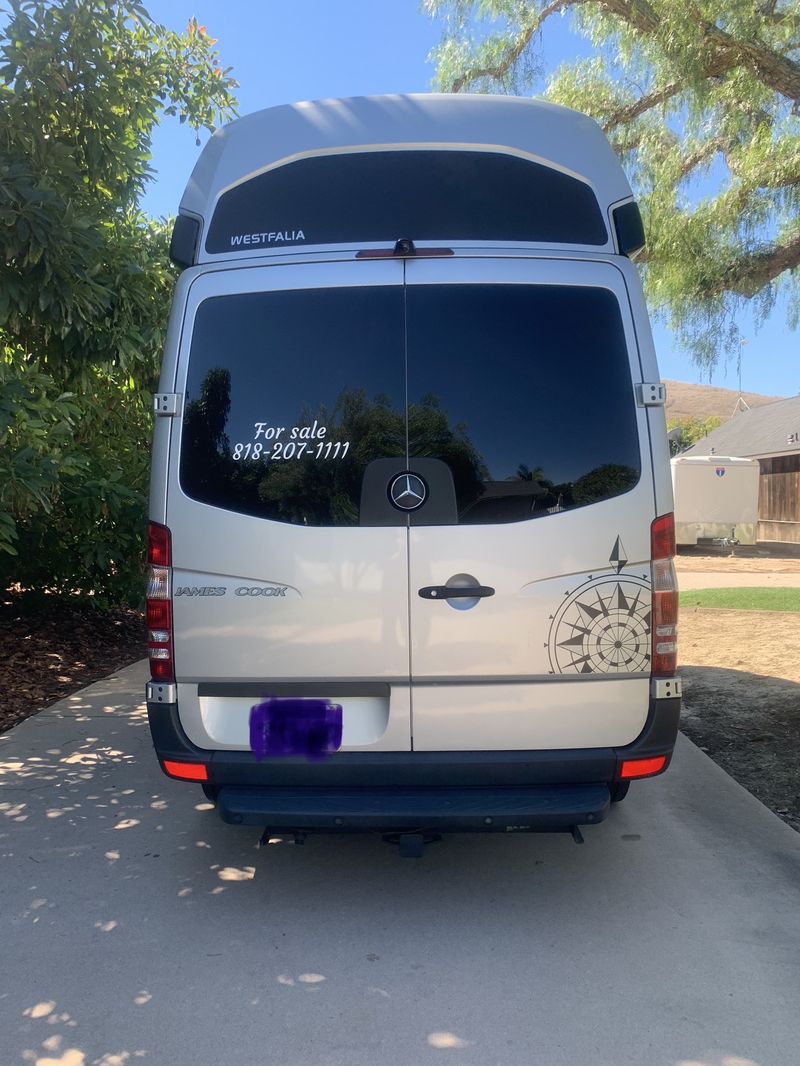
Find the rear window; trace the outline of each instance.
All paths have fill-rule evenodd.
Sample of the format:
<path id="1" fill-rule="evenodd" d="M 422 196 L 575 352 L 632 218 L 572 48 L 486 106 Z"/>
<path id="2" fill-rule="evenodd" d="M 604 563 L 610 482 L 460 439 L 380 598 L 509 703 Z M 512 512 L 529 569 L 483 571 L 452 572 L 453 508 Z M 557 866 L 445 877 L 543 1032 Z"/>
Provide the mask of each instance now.
<path id="1" fill-rule="evenodd" d="M 200 305 L 195 318 L 188 373 L 181 451 L 181 482 L 184 492 L 201 502 L 251 515 L 299 524 L 343 526 L 359 524 L 361 482 L 367 464 L 375 458 L 405 456 L 404 290 L 399 286 L 268 292 L 211 298 Z"/>
<path id="2" fill-rule="evenodd" d="M 413 471 L 415 458 L 434 458 L 446 465 L 455 491 L 455 507 L 447 523 L 490 524 L 541 518 L 611 498 L 633 489 L 640 477 L 640 454 L 633 391 L 619 305 L 609 290 L 578 287 L 474 284 L 353 288 L 254 293 L 208 299 L 197 309 L 187 378 L 180 467 L 182 491 L 201 502 L 258 517 L 313 526 L 360 525 L 363 475 L 374 459 L 393 458 Z M 409 516 L 397 511 L 396 524 L 405 525 Z M 409 521 L 425 524 L 423 510 Z"/>
<path id="3" fill-rule="evenodd" d="M 461 451 L 448 460 L 454 475 L 459 522 L 483 524 L 524 520 L 595 503 L 625 493 L 639 482 L 640 464 L 636 412 L 626 344 L 618 302 L 611 292 L 601 288 L 513 285 L 409 286 L 407 305 L 410 454 L 447 458 L 453 446 L 432 445 L 430 424 L 443 415 L 463 440 Z"/>
<path id="4" fill-rule="evenodd" d="M 490 152 L 408 150 L 346 153 L 302 159 L 265 172 L 228 190 L 220 197 L 213 214 L 206 241 L 206 252 L 220 254 L 303 244 L 350 244 L 395 241 L 403 236 L 415 240 L 480 240 L 605 245 L 609 235 L 595 194 L 587 183 L 560 171 L 513 155 Z"/>

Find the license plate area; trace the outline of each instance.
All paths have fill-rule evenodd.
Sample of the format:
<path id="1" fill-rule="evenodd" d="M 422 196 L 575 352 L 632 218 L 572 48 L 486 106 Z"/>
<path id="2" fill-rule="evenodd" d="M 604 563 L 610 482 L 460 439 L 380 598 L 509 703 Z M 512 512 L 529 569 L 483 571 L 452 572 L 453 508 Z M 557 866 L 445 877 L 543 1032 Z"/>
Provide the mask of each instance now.
<path id="1" fill-rule="evenodd" d="M 252 707 L 271 697 L 316 698 L 342 705 L 342 731 L 341 750 L 410 751 L 410 689 L 408 685 L 390 685 L 385 683 L 293 682 L 267 681 L 178 683 L 178 705 L 181 724 L 191 742 L 206 750 L 233 750 L 251 752 L 249 719 Z"/>
<path id="2" fill-rule="evenodd" d="M 267 757 L 302 756 L 310 760 L 319 760 L 341 749 L 343 729 L 342 705 L 327 699 L 286 697 L 268 697 L 251 706 L 249 718 L 249 733 L 250 747 L 258 761 Z"/>

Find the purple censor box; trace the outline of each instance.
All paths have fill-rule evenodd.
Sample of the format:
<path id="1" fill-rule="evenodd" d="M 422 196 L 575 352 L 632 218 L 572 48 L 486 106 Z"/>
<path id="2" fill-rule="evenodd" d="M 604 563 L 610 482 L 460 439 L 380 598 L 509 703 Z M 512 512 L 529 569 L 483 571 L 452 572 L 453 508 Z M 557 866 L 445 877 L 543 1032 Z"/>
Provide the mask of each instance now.
<path id="1" fill-rule="evenodd" d="M 340 749 L 342 738 L 342 706 L 325 699 L 267 697 L 252 707 L 249 720 L 250 736 L 250 746 L 258 762 L 266 757 L 283 756 L 304 756 L 310 761 L 317 761 Z"/>

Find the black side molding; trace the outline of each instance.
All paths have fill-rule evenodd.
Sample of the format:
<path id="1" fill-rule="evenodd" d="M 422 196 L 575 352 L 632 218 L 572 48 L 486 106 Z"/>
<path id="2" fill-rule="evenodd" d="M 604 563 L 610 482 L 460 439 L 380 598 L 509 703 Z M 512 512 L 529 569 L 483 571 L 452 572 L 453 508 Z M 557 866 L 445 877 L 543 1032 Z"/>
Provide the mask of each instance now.
<path id="1" fill-rule="evenodd" d="M 331 683 L 319 682 L 283 682 L 271 683 L 233 682 L 202 682 L 198 684 L 198 697 L 248 697 L 256 699 L 262 699 L 270 697 L 317 698 L 375 697 L 388 698 L 390 694 L 390 684 L 386 682 L 342 682 L 336 681 Z"/>

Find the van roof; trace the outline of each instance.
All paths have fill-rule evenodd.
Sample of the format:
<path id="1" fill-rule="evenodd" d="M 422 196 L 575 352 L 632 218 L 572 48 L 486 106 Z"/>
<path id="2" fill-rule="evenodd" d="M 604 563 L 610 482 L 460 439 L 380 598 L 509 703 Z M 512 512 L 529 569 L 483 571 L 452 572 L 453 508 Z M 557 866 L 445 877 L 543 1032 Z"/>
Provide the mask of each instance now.
<path id="1" fill-rule="evenodd" d="M 544 101 L 514 97 L 477 95 L 417 94 L 350 98 L 296 103 L 261 110 L 219 128 L 203 149 L 181 200 L 180 213 L 199 219 L 202 230 L 194 262 L 230 258 L 231 252 L 207 252 L 205 239 L 218 200 L 225 192 L 283 164 L 314 156 L 370 150 L 431 149 L 489 151 L 520 157 L 581 181 L 594 192 L 606 228 L 604 244 L 591 240 L 594 251 L 614 250 L 609 228 L 609 207 L 631 199 L 631 189 L 618 160 L 598 124 L 583 114 Z M 258 255 L 275 248 L 236 249 Z M 321 243 L 308 238 L 305 244 Z"/>

